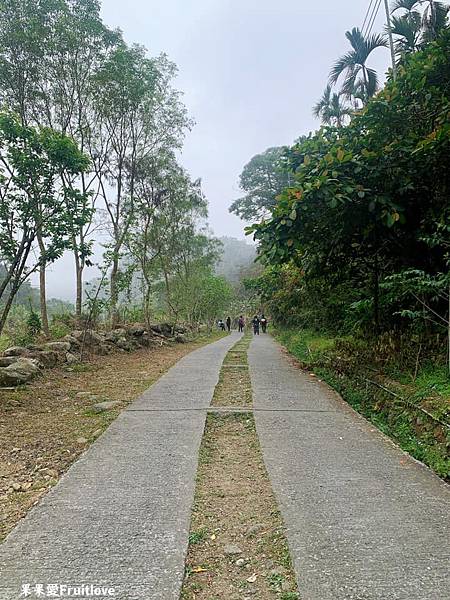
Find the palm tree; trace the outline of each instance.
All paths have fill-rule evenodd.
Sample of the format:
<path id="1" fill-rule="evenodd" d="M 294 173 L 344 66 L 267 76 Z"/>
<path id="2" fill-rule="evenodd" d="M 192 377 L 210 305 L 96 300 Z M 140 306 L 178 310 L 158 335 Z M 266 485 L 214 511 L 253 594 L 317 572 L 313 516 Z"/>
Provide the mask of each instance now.
<path id="1" fill-rule="evenodd" d="M 313 108 L 313 113 L 316 118 L 320 118 L 322 123 L 329 125 L 335 125 L 338 127 L 342 127 L 345 122 L 345 118 L 350 116 L 352 114 L 352 110 L 342 101 L 342 95 L 337 93 L 332 93 L 332 86 L 328 84 L 320 100 L 317 102 Z"/>
<path id="2" fill-rule="evenodd" d="M 428 42 L 433 41 L 446 26 L 449 7 L 436 0 L 396 0 L 392 7 L 392 14 L 401 9 L 406 12 L 399 17 L 393 15 L 392 19 L 393 25 L 393 34 L 398 36 L 396 47 L 397 53 L 402 56 L 406 53 L 415 51 Z M 424 7 L 422 13 L 419 11 Z"/>
<path id="3" fill-rule="evenodd" d="M 405 55 L 416 51 L 420 46 L 422 18 L 419 12 L 415 11 L 410 11 L 407 13 L 400 16 L 393 15 L 391 21 L 392 34 L 396 36 L 395 49 L 397 56 L 400 60 Z"/>
<path id="4" fill-rule="evenodd" d="M 425 44 L 436 39 L 440 33 L 447 25 L 447 16 L 449 11 L 449 7 L 444 5 L 443 3 L 435 0 L 422 0 L 419 4 L 427 4 L 423 14 L 422 25 L 423 30 L 422 41 Z"/>
<path id="5" fill-rule="evenodd" d="M 354 28 L 345 34 L 351 46 L 351 50 L 338 59 L 331 69 L 329 80 L 332 85 L 336 84 L 341 75 L 344 74 L 345 78 L 342 88 L 342 93 L 350 99 L 353 95 L 353 91 L 361 85 L 364 91 L 363 96 L 364 105 L 376 92 L 378 88 L 378 77 L 376 71 L 367 66 L 367 62 L 372 52 L 377 48 L 387 46 L 387 42 L 383 35 L 375 34 L 365 37 L 359 28 Z"/>

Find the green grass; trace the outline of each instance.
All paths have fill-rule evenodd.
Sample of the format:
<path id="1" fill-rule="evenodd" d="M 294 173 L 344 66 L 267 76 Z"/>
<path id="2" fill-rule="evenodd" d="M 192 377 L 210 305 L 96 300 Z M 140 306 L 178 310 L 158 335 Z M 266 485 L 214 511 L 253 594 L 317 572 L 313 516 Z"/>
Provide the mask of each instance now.
<path id="1" fill-rule="evenodd" d="M 13 345 L 11 341 L 7 335 L 5 334 L 1 334 L 0 337 L 0 353 L 7 349 L 9 347 Z"/>
<path id="2" fill-rule="evenodd" d="M 281 330 L 276 332 L 277 339 L 307 368 L 314 371 L 319 377 L 339 392 L 346 401 L 356 410 L 362 414 L 384 433 L 392 438 L 407 452 L 430 467 L 439 475 L 445 478 L 450 477 L 450 460 L 448 454 L 450 439 L 448 431 L 422 413 L 419 409 L 425 400 L 427 410 L 437 418 L 448 421 L 450 392 L 450 379 L 443 365 L 424 364 L 418 371 L 416 377 L 409 371 L 391 363 L 384 373 L 380 373 L 389 377 L 389 389 L 407 398 L 409 405 L 400 402 L 386 392 L 368 384 L 366 380 L 374 377 L 373 364 L 366 364 L 358 362 L 360 355 L 356 352 L 345 357 L 352 364 L 349 373 L 338 372 L 334 367 L 337 359 L 334 338 L 308 330 Z M 347 338 L 350 349 L 352 340 Z"/>
<path id="3" fill-rule="evenodd" d="M 208 533 L 206 529 L 201 529 L 197 531 L 195 531 L 190 533 L 189 538 L 189 544 L 192 545 L 198 544 L 205 540 L 207 536 Z"/>

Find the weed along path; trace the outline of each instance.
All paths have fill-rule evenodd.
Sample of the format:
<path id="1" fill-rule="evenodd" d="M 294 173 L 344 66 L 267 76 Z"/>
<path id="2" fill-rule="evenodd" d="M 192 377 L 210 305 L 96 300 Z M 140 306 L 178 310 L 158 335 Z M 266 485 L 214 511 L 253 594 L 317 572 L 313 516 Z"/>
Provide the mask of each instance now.
<path id="1" fill-rule="evenodd" d="M 450 488 L 428 469 L 408 456 L 353 410 L 329 388 L 295 367 L 270 337 L 261 336 L 250 345 L 249 358 L 256 423 L 265 462 L 287 529 L 287 535 L 298 580 L 301 600 L 442 600 L 450 598 L 449 558 L 450 554 Z"/>
<path id="2" fill-rule="evenodd" d="M 240 336 L 233 333 L 184 357 L 139 398 L 123 411 L 107 430 L 69 470 L 58 483 L 11 533 L 0 547 L 0 600 L 16 600 L 29 592 L 30 597 L 47 594 L 47 586 L 95 586 L 114 589 L 113 593 L 100 596 L 123 600 L 177 600 L 182 582 L 199 448 L 204 428 L 206 409 L 211 401 L 224 357 Z"/>

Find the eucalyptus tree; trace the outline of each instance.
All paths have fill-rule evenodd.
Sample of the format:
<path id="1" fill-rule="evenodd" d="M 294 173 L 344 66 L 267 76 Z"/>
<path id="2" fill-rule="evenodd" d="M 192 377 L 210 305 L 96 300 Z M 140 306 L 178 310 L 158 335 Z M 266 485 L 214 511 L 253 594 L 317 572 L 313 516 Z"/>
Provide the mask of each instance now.
<path id="1" fill-rule="evenodd" d="M 363 103 L 366 104 L 369 99 L 375 94 L 378 89 L 378 77 L 376 71 L 368 66 L 368 61 L 372 53 L 378 48 L 383 47 L 387 47 L 387 42 L 383 35 L 377 34 L 373 34 L 365 37 L 359 28 L 354 28 L 350 31 L 347 31 L 345 35 L 351 46 L 351 49 L 337 60 L 333 66 L 330 73 L 329 80 L 331 85 L 335 85 L 343 75 L 345 77 L 341 88 L 344 95 L 349 98 L 353 96 L 355 89 L 360 88 L 363 92 Z"/>
<path id="2" fill-rule="evenodd" d="M 120 259 L 135 212 L 139 166 L 146 160 L 166 149 L 175 150 L 181 146 L 185 130 L 190 124 L 178 93 L 171 87 L 176 67 L 163 55 L 155 59 L 148 58 L 144 48 L 138 46 L 128 47 L 123 44 L 118 46 L 98 71 L 94 80 L 94 99 L 97 135 L 92 140 L 91 156 L 98 156 L 94 163 L 100 186 L 110 238 L 107 254 L 111 262 L 110 283 L 110 309 L 112 326 L 117 325 L 120 270 Z"/>
<path id="3" fill-rule="evenodd" d="M 343 101 L 342 94 L 332 92 L 332 87 L 328 84 L 320 99 L 313 108 L 313 115 L 321 120 L 321 122 L 327 125 L 334 125 L 341 128 L 345 123 L 347 118 L 351 116 L 352 112 L 351 108 Z"/>

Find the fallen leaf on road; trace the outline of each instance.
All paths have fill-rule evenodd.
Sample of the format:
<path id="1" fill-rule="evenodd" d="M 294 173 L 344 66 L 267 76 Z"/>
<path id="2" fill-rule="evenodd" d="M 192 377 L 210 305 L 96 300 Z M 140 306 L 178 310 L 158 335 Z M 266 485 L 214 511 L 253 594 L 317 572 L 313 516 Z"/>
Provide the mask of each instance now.
<path id="1" fill-rule="evenodd" d="M 254 583 L 255 582 L 257 578 L 257 574 L 255 572 L 254 574 L 249 577 L 248 577 L 246 581 L 250 583 Z"/>
<path id="2" fill-rule="evenodd" d="M 194 567 L 193 569 L 192 567 L 192 572 L 195 573 L 207 572 L 207 569 L 200 567 Z"/>

